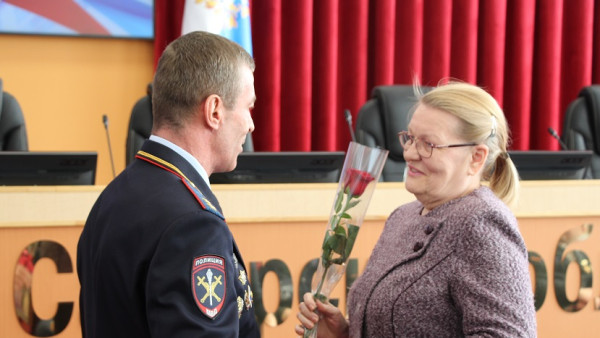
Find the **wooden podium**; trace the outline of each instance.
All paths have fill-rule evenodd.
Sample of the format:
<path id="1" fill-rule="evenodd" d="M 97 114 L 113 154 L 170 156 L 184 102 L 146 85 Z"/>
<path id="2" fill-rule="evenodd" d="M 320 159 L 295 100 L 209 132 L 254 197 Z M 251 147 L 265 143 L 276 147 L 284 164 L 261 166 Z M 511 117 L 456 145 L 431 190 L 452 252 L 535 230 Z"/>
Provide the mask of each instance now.
<path id="1" fill-rule="evenodd" d="M 103 187 L 0 187 L 0 268 L 3 277 L 0 281 L 0 336 L 17 338 L 34 336 L 81 337 L 78 304 L 79 283 L 76 274 L 76 247 L 80 232 L 90 209 Z M 530 268 L 536 299 L 539 337 L 592 337 L 600 331 L 600 228 L 600 185 L 600 180 L 582 181 L 522 181 L 519 204 L 513 208 L 530 253 Z M 247 264 L 254 294 L 254 304 L 264 337 L 293 337 L 299 296 L 309 288 L 315 259 L 320 255 L 320 247 L 337 184 L 214 185 L 213 189 L 218 197 L 229 225 Z M 346 283 L 351 283 L 362 270 L 389 214 L 398 206 L 414 199 L 404 188 L 403 183 L 378 183 L 353 252 L 346 276 L 335 289 L 331 297 L 345 310 Z"/>

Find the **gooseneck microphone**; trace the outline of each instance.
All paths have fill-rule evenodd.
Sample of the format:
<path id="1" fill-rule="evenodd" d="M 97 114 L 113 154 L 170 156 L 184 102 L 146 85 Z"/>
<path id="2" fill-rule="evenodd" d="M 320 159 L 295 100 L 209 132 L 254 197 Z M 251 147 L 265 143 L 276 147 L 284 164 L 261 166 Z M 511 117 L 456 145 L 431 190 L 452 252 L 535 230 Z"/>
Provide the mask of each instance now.
<path id="1" fill-rule="evenodd" d="M 110 138 L 109 133 L 108 118 L 106 114 L 103 114 L 102 118 L 103 122 L 106 132 L 107 141 L 108 145 L 110 160 L 113 176 L 114 179 L 116 177 L 114 163 L 112 151 Z"/>
<path id="2" fill-rule="evenodd" d="M 347 109 L 344 110 L 345 117 L 349 127 L 351 138 L 353 142 L 356 142 L 354 131 L 352 124 L 352 116 L 349 110 Z"/>
<path id="3" fill-rule="evenodd" d="M 548 127 L 548 131 L 551 135 L 553 137 L 558 141 L 560 145 L 562 150 L 568 150 L 568 148 L 564 142 L 562 141 L 557 133 L 552 127 Z"/>

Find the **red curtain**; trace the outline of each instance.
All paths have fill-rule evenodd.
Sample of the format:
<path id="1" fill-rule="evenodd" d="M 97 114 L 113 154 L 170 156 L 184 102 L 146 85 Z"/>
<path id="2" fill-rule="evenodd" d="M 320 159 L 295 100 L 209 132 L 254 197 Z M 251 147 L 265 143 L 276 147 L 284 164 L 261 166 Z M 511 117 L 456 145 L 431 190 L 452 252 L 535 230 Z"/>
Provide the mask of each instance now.
<path id="1" fill-rule="evenodd" d="M 423 84 L 434 85 L 441 80 L 452 78 L 477 84 L 487 89 L 503 107 L 512 131 L 514 149 L 559 149 L 558 142 L 549 135 L 546 128 L 551 127 L 561 133 L 563 115 L 567 105 L 575 98 L 582 87 L 600 82 L 600 1 L 588 0 L 332 0 L 250 0 L 253 44 L 256 63 L 255 87 L 258 100 L 253 115 L 256 128 L 253 137 L 255 150 L 262 151 L 346 150 L 350 137 L 343 110 L 350 109 L 355 121 L 358 110 L 368 99 L 374 86 L 388 84 L 410 84 L 415 77 Z M 168 42 L 179 36 L 184 0 L 156 0 L 156 26 L 155 55 L 157 59 Z"/>
<path id="2" fill-rule="evenodd" d="M 155 16 L 155 26 L 154 30 L 155 34 L 154 47 L 154 51 L 155 67 L 160 56 L 165 47 L 173 40 L 180 36 L 185 0 L 154 0 Z"/>

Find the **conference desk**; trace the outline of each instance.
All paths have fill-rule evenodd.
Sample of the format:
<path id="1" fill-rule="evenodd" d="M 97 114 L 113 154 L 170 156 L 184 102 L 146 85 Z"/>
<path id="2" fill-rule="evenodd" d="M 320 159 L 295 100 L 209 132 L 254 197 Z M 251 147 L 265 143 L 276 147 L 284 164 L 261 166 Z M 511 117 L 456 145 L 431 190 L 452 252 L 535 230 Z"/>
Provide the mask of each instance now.
<path id="1" fill-rule="evenodd" d="M 76 244 L 89 210 L 103 188 L 99 186 L 84 187 L 0 187 L 0 269 L 3 277 L 0 281 L 0 337 L 16 338 L 54 334 L 58 337 L 80 337 L 78 302 L 79 287 L 76 272 Z M 530 253 L 530 271 L 536 296 L 539 337 L 593 337 L 600 331 L 600 229 L 594 229 L 600 225 L 600 180 L 587 181 L 523 181 L 518 205 L 513 208 Z M 323 235 L 337 185 L 330 184 L 213 185 L 214 189 L 249 270 L 254 296 L 254 307 L 262 327 L 263 337 L 294 337 L 298 299 L 310 286 L 310 280 L 320 249 Z M 352 282 L 362 270 L 390 212 L 399 205 L 414 200 L 413 196 L 406 192 L 402 183 L 378 183 L 353 251 L 346 275 L 331 295 L 345 309 L 346 285 Z M 37 250 L 38 258 L 27 260 L 25 253 Z"/>

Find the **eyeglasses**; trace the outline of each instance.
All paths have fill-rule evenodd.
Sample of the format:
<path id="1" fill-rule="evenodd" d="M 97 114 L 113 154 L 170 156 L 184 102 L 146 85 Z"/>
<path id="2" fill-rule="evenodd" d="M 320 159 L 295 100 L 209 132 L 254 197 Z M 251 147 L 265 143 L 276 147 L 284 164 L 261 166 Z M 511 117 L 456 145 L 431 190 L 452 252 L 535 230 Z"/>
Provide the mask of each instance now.
<path id="1" fill-rule="evenodd" d="M 451 145 L 437 145 L 421 140 L 414 136 L 409 134 L 406 130 L 398 133 L 400 143 L 405 152 L 414 144 L 416 144 L 416 149 L 419 155 L 423 158 L 431 158 L 434 148 L 448 148 L 457 147 L 474 146 L 478 144 L 476 143 L 450 144 Z"/>

